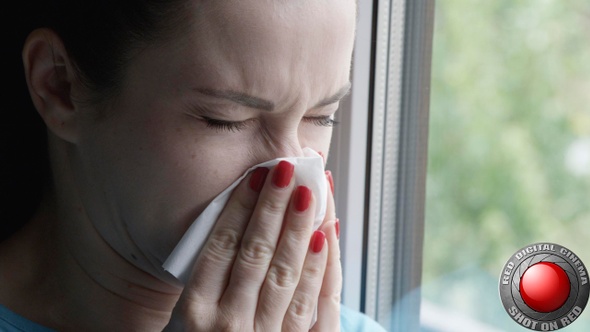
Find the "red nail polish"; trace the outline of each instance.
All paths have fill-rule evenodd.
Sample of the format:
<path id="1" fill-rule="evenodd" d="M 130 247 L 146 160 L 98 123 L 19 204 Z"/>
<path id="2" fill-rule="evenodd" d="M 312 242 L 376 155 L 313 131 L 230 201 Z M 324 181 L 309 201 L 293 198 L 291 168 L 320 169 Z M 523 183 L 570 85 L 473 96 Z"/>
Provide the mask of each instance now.
<path id="1" fill-rule="evenodd" d="M 252 173 L 249 184 L 250 188 L 256 192 L 260 192 L 261 191 L 265 181 L 266 177 L 269 172 L 269 169 L 264 167 L 259 167 Z"/>
<path id="2" fill-rule="evenodd" d="M 335 226 L 336 235 L 339 240 L 340 232 L 340 222 L 338 218 L 336 218 L 334 228 Z"/>
<path id="3" fill-rule="evenodd" d="M 309 206 L 311 201 L 312 193 L 310 189 L 308 187 L 304 186 L 298 186 L 295 191 L 294 204 L 296 210 L 300 212 L 303 212 L 308 209 Z"/>
<path id="4" fill-rule="evenodd" d="M 311 249 L 314 253 L 318 253 L 321 252 L 324 245 L 326 236 L 324 232 L 319 230 L 317 230 L 313 233 L 311 243 Z"/>
<path id="5" fill-rule="evenodd" d="M 282 160 L 275 166 L 275 170 L 273 176 L 272 181 L 274 185 L 280 188 L 284 188 L 288 186 L 290 182 L 294 172 L 294 165 L 288 162 L 289 161 Z"/>
<path id="6" fill-rule="evenodd" d="M 330 185 L 330 188 L 333 195 L 334 193 L 334 186 L 333 177 L 331 171 L 327 170 L 326 169 L 325 173 L 328 181 Z"/>

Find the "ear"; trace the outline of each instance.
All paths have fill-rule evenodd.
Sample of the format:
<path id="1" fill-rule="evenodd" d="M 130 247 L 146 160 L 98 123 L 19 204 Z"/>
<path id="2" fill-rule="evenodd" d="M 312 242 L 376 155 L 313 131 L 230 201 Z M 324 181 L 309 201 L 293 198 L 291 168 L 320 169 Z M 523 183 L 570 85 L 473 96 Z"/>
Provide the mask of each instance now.
<path id="1" fill-rule="evenodd" d="M 74 143 L 77 138 L 79 115 L 72 101 L 71 90 L 75 77 L 75 71 L 60 37 L 50 29 L 43 28 L 32 31 L 27 38 L 23 47 L 22 56 L 28 88 L 34 105 L 50 131 L 63 140 Z"/>

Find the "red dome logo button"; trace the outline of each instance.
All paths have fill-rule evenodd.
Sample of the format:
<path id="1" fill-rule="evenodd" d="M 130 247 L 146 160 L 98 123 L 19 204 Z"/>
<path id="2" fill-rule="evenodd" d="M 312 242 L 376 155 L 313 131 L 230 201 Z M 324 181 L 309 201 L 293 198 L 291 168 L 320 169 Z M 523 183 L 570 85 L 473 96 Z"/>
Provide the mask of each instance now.
<path id="1" fill-rule="evenodd" d="M 560 308 L 566 301 L 570 292 L 570 282 L 565 271 L 554 263 L 542 262 L 529 267 L 522 276 L 520 282 L 520 293 L 525 303 L 531 308 L 536 311 L 546 313 L 554 311 Z"/>
<path id="2" fill-rule="evenodd" d="M 514 322 L 528 329 L 539 331 L 552 331 L 560 329 L 574 323 L 581 314 L 587 304 L 590 293 L 590 285 L 586 268 L 579 257 L 570 250 L 560 245 L 553 243 L 535 243 L 522 248 L 512 255 L 505 265 L 500 275 L 499 290 L 500 298 L 505 309 Z"/>

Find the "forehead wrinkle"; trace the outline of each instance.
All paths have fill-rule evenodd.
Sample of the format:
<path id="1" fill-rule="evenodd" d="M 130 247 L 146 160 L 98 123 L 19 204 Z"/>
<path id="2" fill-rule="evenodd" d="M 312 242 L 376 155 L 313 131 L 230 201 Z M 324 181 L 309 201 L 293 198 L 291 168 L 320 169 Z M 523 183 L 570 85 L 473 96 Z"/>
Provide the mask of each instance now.
<path id="1" fill-rule="evenodd" d="M 334 27 L 334 20 L 339 23 L 346 23 L 342 16 L 350 16 L 354 22 L 353 11 L 340 14 L 344 9 L 325 8 L 323 2 L 307 1 L 289 1 L 259 0 L 264 6 L 257 8 L 240 6 L 241 0 L 224 2 L 212 2 L 213 14 L 205 17 L 210 34 L 209 43 L 214 43 L 216 52 L 207 53 L 209 61 L 206 71 L 218 71 L 220 84 L 215 84 L 219 90 L 211 90 L 214 97 L 221 97 L 240 104 L 261 109 L 322 107 L 338 101 L 346 95 L 348 88 L 341 89 L 333 96 L 325 97 L 334 83 L 343 82 L 342 72 L 334 75 L 337 61 L 329 61 L 330 57 L 318 55 L 314 50 L 323 50 L 332 40 L 342 37 L 335 32 L 343 31 Z M 309 15 L 293 15 L 302 10 Z M 349 54 L 349 50 L 345 48 L 339 54 Z M 327 19 L 314 20 L 318 15 Z M 257 16 L 249 12 L 258 11 Z"/>
<path id="2" fill-rule="evenodd" d="M 231 90 L 219 90 L 204 88 L 200 88 L 196 90 L 203 94 L 217 98 L 226 99 L 235 103 L 243 105 L 247 107 L 259 109 L 266 111 L 273 111 L 275 107 L 274 103 L 270 101 L 243 93 Z"/>
<path id="3" fill-rule="evenodd" d="M 231 0 L 226 2 L 214 2 L 212 6 L 212 14 L 205 18 L 211 42 L 215 51 L 210 53 L 207 61 L 212 66 L 206 69 L 210 71 L 216 69 L 220 74 L 219 78 L 229 90 L 224 93 L 231 101 L 237 101 L 241 104 L 255 105 L 259 108 L 267 110 L 275 109 L 275 104 L 267 101 L 278 96 L 274 89 L 287 83 L 293 72 L 292 68 L 276 65 L 276 58 L 292 63 L 286 60 L 292 57 L 292 52 L 284 46 L 291 43 L 281 42 L 284 36 L 293 35 L 282 30 L 286 28 L 283 20 L 277 20 L 277 9 L 269 10 L 267 5 L 267 10 L 259 13 L 251 13 L 262 9 L 250 6 L 239 6 Z M 263 71 L 273 72 L 272 76 L 262 77 L 258 74 Z M 252 96 L 260 92 L 265 92 L 265 99 Z M 276 5 L 274 0 L 256 0 L 268 4 Z M 260 50 L 265 50 L 262 56 Z"/>

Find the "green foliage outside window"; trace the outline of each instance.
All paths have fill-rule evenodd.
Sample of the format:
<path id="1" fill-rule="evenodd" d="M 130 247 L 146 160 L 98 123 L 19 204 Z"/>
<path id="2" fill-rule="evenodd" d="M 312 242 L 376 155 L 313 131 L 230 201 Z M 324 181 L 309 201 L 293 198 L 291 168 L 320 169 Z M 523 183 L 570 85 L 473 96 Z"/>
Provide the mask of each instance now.
<path id="1" fill-rule="evenodd" d="M 423 295 L 426 300 L 463 310 L 485 321 L 490 309 L 503 312 L 497 294 L 497 281 L 504 263 L 518 248 L 534 242 L 555 242 L 574 250 L 590 267 L 590 1 L 586 0 L 463 0 L 439 0 L 436 4 L 433 50 L 424 258 Z M 492 308 L 476 308 L 476 299 L 485 293 Z M 571 327 L 587 328 L 589 323 L 578 322 Z"/>

